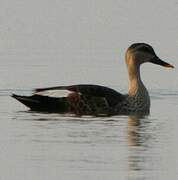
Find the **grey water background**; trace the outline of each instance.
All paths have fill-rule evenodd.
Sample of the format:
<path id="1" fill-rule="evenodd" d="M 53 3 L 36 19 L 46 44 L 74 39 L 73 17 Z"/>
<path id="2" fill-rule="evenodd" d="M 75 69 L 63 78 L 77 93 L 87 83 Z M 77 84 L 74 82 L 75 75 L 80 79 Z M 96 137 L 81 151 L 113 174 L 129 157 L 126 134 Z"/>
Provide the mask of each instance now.
<path id="1" fill-rule="evenodd" d="M 71 1 L 61 0 L 43 0 L 20 1 L 0 0 L 0 124 L 0 180 L 50 180 L 72 180 L 106 180 L 110 179 L 115 180 L 176 180 L 178 176 L 178 120 L 178 69 L 178 0 L 167 1 L 163 0 L 147 1 L 135 0 L 112 0 L 108 1 L 80 0 Z M 176 67 L 172 70 L 148 63 L 142 66 L 142 78 L 150 93 L 151 99 L 151 114 L 146 117 L 139 117 L 117 116 L 105 118 L 83 117 L 70 117 L 52 114 L 29 112 L 27 108 L 10 97 L 11 93 L 30 94 L 33 88 L 61 85 L 84 83 L 100 84 L 114 88 L 122 93 L 126 93 L 128 80 L 124 59 L 124 53 L 128 46 L 135 42 L 146 42 L 152 45 L 159 56 Z"/>

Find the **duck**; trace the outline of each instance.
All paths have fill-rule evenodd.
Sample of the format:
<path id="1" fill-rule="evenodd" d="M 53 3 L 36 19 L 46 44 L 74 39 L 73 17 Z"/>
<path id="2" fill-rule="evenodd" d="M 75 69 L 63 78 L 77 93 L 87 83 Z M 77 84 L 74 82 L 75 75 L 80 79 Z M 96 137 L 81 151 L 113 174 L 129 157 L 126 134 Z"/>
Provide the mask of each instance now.
<path id="1" fill-rule="evenodd" d="M 156 54 L 152 46 L 146 43 L 134 43 L 126 50 L 125 55 L 125 62 L 127 67 L 129 80 L 128 93 L 123 94 L 111 88 L 99 85 L 91 84 L 80 84 L 64 86 L 57 86 L 53 87 L 41 88 L 34 89 L 32 96 L 25 96 L 14 94 L 11 96 L 26 106 L 32 111 L 49 112 L 56 112 L 62 114 L 72 114 L 78 116 L 86 115 L 97 116 L 125 115 L 136 114 L 148 115 L 150 112 L 150 97 L 148 91 L 145 86 L 141 78 L 140 72 L 140 68 L 142 64 L 148 62 L 168 68 L 174 68 L 174 66 L 160 59 Z"/>

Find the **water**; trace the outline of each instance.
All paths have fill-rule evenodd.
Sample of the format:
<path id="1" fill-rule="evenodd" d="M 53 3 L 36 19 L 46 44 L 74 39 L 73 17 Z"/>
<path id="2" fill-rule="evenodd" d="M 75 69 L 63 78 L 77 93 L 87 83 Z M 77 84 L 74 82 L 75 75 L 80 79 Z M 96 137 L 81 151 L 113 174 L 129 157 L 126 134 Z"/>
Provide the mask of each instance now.
<path id="1" fill-rule="evenodd" d="M 61 116 L 58 114 L 49 114 L 29 112 L 22 108 L 19 103 L 7 96 L 0 96 L 2 104 L 9 104 L 1 109 L 1 124 L 0 128 L 1 154 L 1 161 L 0 165 L 1 173 L 1 179 L 34 179 L 67 179 L 130 179 L 175 179 L 178 177 L 177 160 L 177 126 L 177 114 L 176 110 L 178 103 L 178 94 L 170 94 L 164 93 L 152 92 L 152 111 L 150 116 L 146 117 L 136 117 L 118 116 L 103 118 L 81 117 L 83 118 Z M 164 108 L 171 107 L 169 111 Z"/>
<path id="2" fill-rule="evenodd" d="M 0 12 L 0 22 L 1 26 L 0 35 L 0 125 L 0 179 L 5 180 L 13 179 L 18 180 L 47 180 L 51 179 L 74 180 L 110 180 L 165 180 L 169 179 L 174 180 L 178 179 L 178 147 L 177 143 L 178 131 L 178 93 L 177 68 L 170 70 L 155 65 L 147 64 L 142 66 L 142 78 L 151 95 L 151 114 L 145 117 L 123 116 L 116 116 L 103 118 L 62 116 L 58 114 L 50 114 L 29 112 L 27 108 L 10 97 L 11 93 L 30 94 L 33 88 L 80 83 L 90 83 L 104 85 L 114 88 L 121 92 L 127 92 L 127 73 L 124 62 L 124 51 L 132 42 L 147 42 L 153 45 L 158 55 L 164 60 L 178 67 L 177 58 L 177 36 L 178 20 L 177 12 L 178 4 L 176 0 L 166 1 L 158 0 L 154 2 L 154 7 L 151 1 L 126 1 L 83 1 L 79 0 L 73 1 L 30 1 L 1 1 Z"/>

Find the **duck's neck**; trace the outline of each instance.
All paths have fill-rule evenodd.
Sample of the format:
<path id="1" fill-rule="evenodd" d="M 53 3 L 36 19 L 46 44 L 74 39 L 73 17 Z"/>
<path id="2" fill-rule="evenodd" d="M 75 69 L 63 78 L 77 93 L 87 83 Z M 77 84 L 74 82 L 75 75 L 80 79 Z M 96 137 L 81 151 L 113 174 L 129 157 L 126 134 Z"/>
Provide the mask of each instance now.
<path id="1" fill-rule="evenodd" d="M 140 65 L 136 64 L 132 64 L 128 65 L 129 83 L 129 90 L 128 92 L 129 96 L 133 96 L 136 95 L 136 94 L 140 88 L 143 88 L 144 86 L 141 80 L 140 73 Z"/>

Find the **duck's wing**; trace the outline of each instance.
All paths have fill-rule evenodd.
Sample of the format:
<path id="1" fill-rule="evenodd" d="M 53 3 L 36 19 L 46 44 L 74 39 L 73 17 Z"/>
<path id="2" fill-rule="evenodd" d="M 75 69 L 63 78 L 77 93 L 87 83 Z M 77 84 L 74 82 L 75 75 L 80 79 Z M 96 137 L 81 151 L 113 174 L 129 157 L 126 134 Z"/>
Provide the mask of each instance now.
<path id="1" fill-rule="evenodd" d="M 35 89 L 35 90 L 32 96 L 26 96 L 12 95 L 12 98 L 13 97 L 25 105 L 29 107 L 33 110 L 39 111 L 43 111 L 65 113 L 73 113 L 79 115 L 109 115 L 113 114 L 114 107 L 119 103 L 121 103 L 125 98 L 125 96 L 110 88 L 102 86 L 97 85 L 83 84 L 78 84 L 80 85 L 62 86 L 45 88 Z"/>
<path id="2" fill-rule="evenodd" d="M 106 100 L 109 105 L 110 106 L 112 107 L 116 105 L 120 102 L 121 102 L 125 99 L 125 95 L 123 95 L 120 93 L 110 88 L 104 86 L 87 84 L 77 84 L 79 85 L 64 86 L 60 86 L 45 88 L 41 88 L 35 89 L 35 93 L 33 94 L 39 95 L 51 97 L 68 97 L 71 95 L 82 96 L 86 96 L 92 98 L 92 97 L 103 98 Z"/>

